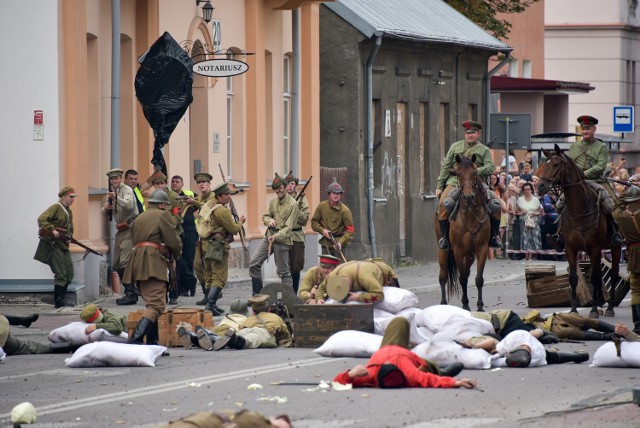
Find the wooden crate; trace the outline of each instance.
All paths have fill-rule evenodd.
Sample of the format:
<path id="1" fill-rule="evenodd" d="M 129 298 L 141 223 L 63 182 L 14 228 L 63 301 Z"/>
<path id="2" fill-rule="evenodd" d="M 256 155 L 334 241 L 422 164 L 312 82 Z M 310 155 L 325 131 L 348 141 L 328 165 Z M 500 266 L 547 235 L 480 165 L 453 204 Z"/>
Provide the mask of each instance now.
<path id="1" fill-rule="evenodd" d="M 295 347 L 317 347 L 323 344 L 332 334 L 344 330 L 356 330 L 370 333 L 374 333 L 373 310 L 373 304 L 351 305 L 341 304 L 325 305 L 294 305 Z"/>
<path id="2" fill-rule="evenodd" d="M 569 282 L 569 275 L 565 274 L 552 277 L 545 277 L 532 280 L 527 283 L 527 294 L 528 306 L 533 308 L 544 307 L 556 307 L 571 306 L 571 288 Z M 585 284 L 584 278 L 578 273 L 578 282 L 576 292 L 579 306 L 584 306 L 590 303 L 591 297 Z"/>
<path id="3" fill-rule="evenodd" d="M 191 308 L 179 308 L 165 310 L 158 320 L 159 338 L 159 344 L 168 347 L 182 347 L 179 336 L 176 331 L 178 322 L 186 322 L 191 324 L 194 330 L 198 324 L 210 330 L 214 326 L 212 313 L 203 309 Z M 130 312 L 128 316 L 127 325 L 130 337 L 135 328 L 144 311 L 145 310 L 141 309 L 134 312 Z"/>
<path id="4" fill-rule="evenodd" d="M 556 276 L 556 266 L 551 264 L 547 265 L 529 265 L 525 267 L 525 278 L 527 285 L 530 281 L 546 277 L 552 277 Z"/>

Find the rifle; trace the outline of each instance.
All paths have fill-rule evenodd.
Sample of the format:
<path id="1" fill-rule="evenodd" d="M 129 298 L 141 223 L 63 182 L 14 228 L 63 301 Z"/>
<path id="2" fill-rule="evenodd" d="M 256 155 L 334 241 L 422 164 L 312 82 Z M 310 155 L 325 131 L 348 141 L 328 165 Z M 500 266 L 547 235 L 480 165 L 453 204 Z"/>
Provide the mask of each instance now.
<path id="1" fill-rule="evenodd" d="M 173 291 L 176 287 L 176 274 L 177 276 L 176 267 L 177 262 L 174 256 L 165 245 L 165 250 L 164 255 L 166 262 L 167 268 L 169 272 L 168 291 Z"/>
<path id="2" fill-rule="evenodd" d="M 64 240 L 63 241 L 75 244 L 86 250 L 86 251 L 99 256 L 103 256 L 103 254 L 81 243 L 74 238 L 70 235 L 69 235 L 67 230 L 63 228 L 56 227 L 56 229 L 60 235 L 58 239 Z M 44 228 L 40 228 L 38 232 L 40 237 L 54 237 L 53 231 Z"/>
<path id="3" fill-rule="evenodd" d="M 229 208 L 230 210 L 235 222 L 239 224 L 239 217 L 236 209 L 232 199 L 230 197 Z M 241 242 L 243 249 L 246 249 L 245 236 L 245 232 L 243 224 L 239 233 Z M 220 163 L 218 163 L 223 182 L 227 183 L 226 177 L 224 173 Z"/>
<path id="4" fill-rule="evenodd" d="M 110 223 L 113 219 L 113 208 L 107 210 L 107 219 Z M 108 177 L 108 192 L 112 192 L 113 190 L 112 191 L 111 177 Z M 110 198 L 108 198 L 108 204 L 113 207 L 113 200 Z"/>
<path id="5" fill-rule="evenodd" d="M 323 228 L 328 230 L 329 232 L 330 238 L 329 238 L 333 245 L 334 249 L 338 252 L 342 259 L 346 264 L 347 260 L 342 252 L 330 229 L 326 227 L 326 226 L 321 219 L 320 223 Z"/>
<path id="6" fill-rule="evenodd" d="M 636 184 L 626 181 L 619 180 L 610 178 L 606 178 L 606 180 L 612 182 L 623 185 L 629 187 L 640 187 Z"/>
<path id="7" fill-rule="evenodd" d="M 298 201 L 304 196 L 304 193 L 309 184 L 313 177 L 314 176 L 310 176 L 310 177 L 305 184 L 300 192 L 296 197 L 295 200 Z"/>

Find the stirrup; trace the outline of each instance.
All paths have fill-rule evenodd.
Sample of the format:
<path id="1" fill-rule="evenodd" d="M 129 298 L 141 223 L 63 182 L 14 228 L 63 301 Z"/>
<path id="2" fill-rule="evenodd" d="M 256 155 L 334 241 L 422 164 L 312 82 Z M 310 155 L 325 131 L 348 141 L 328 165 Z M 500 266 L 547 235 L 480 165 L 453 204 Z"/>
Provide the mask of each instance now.
<path id="1" fill-rule="evenodd" d="M 613 234 L 612 239 L 612 245 L 617 246 L 622 245 L 624 241 L 624 240 L 622 236 L 619 232 L 617 232 Z"/>
<path id="2" fill-rule="evenodd" d="M 490 246 L 492 248 L 502 248 L 502 243 L 499 237 L 497 235 L 492 238 L 491 237 Z"/>
<path id="3" fill-rule="evenodd" d="M 444 250 L 448 250 L 450 247 L 449 241 L 445 238 L 443 237 L 439 240 L 438 245 L 439 249 Z"/>

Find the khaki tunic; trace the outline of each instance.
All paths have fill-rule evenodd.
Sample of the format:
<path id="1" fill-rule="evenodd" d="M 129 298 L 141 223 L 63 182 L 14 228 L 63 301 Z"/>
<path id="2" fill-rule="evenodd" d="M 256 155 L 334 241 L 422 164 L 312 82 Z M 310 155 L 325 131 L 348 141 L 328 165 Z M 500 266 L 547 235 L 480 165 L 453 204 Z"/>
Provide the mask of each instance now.
<path id="1" fill-rule="evenodd" d="M 635 201 L 628 203 L 621 199 L 614 205 L 612 215 L 619 226 L 622 234 L 628 242 L 628 262 L 627 267 L 630 274 L 631 304 L 636 305 L 640 304 L 640 201 Z"/>
<path id="2" fill-rule="evenodd" d="M 103 315 L 102 321 L 94 323 L 97 329 L 103 329 L 114 335 L 119 335 L 123 332 L 128 332 L 127 320 L 127 316 L 116 312 L 112 312 L 106 309 L 100 309 Z"/>
<path id="3" fill-rule="evenodd" d="M 65 287 L 73 281 L 74 274 L 74 270 L 69 249 L 69 245 L 66 241 L 49 236 L 50 237 L 41 237 L 35 254 L 34 259 L 48 265 L 54 274 L 54 286 L 60 286 Z M 63 207 L 61 203 L 56 203 L 43 212 L 38 219 L 38 227 L 53 231 L 56 227 L 66 229 L 69 235 L 73 235 L 73 215 L 70 208 Z"/>
<path id="4" fill-rule="evenodd" d="M 365 261 L 350 261 L 339 266 L 327 276 L 327 277 L 320 285 L 316 294 L 316 301 L 327 299 L 328 295 L 326 292 L 327 281 L 333 276 L 341 276 L 347 278 L 350 282 L 350 292 L 359 292 L 357 301 L 364 303 L 373 303 L 381 301 L 384 299 L 383 287 L 385 279 L 384 271 L 376 263 Z"/>
<path id="5" fill-rule="evenodd" d="M 56 203 L 47 208 L 38 218 L 38 227 L 47 230 L 52 231 L 56 228 L 62 228 L 68 231 L 69 235 L 73 235 L 73 215 L 71 209 L 63 207 L 61 203 Z M 50 237 L 44 237 L 40 239 L 39 251 L 44 242 L 47 245 L 54 245 L 59 248 L 65 249 L 69 249 L 69 244 L 63 240 Z M 43 261 L 36 258 L 35 259 L 47 264 L 47 261 Z"/>
<path id="6" fill-rule="evenodd" d="M 312 298 L 311 295 L 312 287 L 319 286 L 323 279 L 320 270 L 318 266 L 314 266 L 307 271 L 299 286 L 298 295 L 304 302 Z"/>
<path id="7" fill-rule="evenodd" d="M 233 329 L 234 331 L 238 331 L 241 329 L 241 325 L 246 321 L 247 317 L 241 314 L 237 314 L 225 314 L 223 318 L 218 322 L 212 330 L 213 333 L 219 336 L 223 336 L 229 329 Z"/>
<path id="8" fill-rule="evenodd" d="M 304 244 L 305 238 L 303 228 L 307 223 L 310 217 L 310 209 L 307 198 L 303 195 L 298 202 L 298 214 L 296 222 L 292 231 L 291 236 L 293 242 L 303 242 Z"/>
<path id="9" fill-rule="evenodd" d="M 489 148 L 479 142 L 472 145 L 468 145 L 465 140 L 461 140 L 452 144 L 443 161 L 441 166 L 441 170 L 437 180 L 437 189 L 443 190 L 450 185 L 454 186 L 458 184 L 458 176 L 450 174 L 450 170 L 455 168 L 456 164 L 455 159 L 456 155 L 464 156 L 470 158 L 474 153 L 476 156 L 476 164 L 478 168 L 478 173 L 485 182 L 487 181 L 489 176 L 494 172 L 495 166 Z"/>
<path id="10" fill-rule="evenodd" d="M 290 195 L 286 194 L 282 199 L 276 197 L 271 200 L 269 204 L 268 212 L 262 216 L 263 223 L 266 227 L 272 218 L 275 220 L 275 234 L 271 228 L 268 232 L 268 237 L 275 236 L 275 242 L 287 245 L 292 245 L 293 243 L 291 234 L 296 225 L 298 217 L 298 204 Z"/>
<path id="11" fill-rule="evenodd" d="M 603 177 L 607 168 L 608 156 L 608 150 L 605 144 L 599 140 L 595 139 L 589 143 L 583 140 L 572 143 L 569 149 L 567 156 L 574 160 L 578 166 L 584 173 L 587 180 L 591 180 L 600 183 L 605 183 L 606 181 Z"/>
<path id="12" fill-rule="evenodd" d="M 211 286 L 217 286 L 222 288 L 226 285 L 228 277 L 228 262 L 230 245 L 226 238 L 239 233 L 242 228 L 242 224 L 235 222 L 229 209 L 215 199 L 209 202 L 214 206 L 221 205 L 215 208 L 211 215 L 211 223 L 214 227 L 212 237 L 206 241 L 214 240 L 219 241 L 224 241 L 224 249 L 222 261 L 219 263 L 215 261 L 204 261 L 211 264 L 211 280 L 208 281 L 207 288 Z"/>
<path id="13" fill-rule="evenodd" d="M 241 326 L 242 329 L 246 328 L 259 327 L 265 328 L 272 335 L 276 338 L 278 346 L 283 347 L 291 347 L 293 344 L 293 340 L 287 327 L 283 320 L 278 315 L 268 312 L 262 312 L 247 318 Z"/>
<path id="14" fill-rule="evenodd" d="M 112 266 L 114 270 L 124 269 L 129 259 L 133 253 L 133 243 L 131 237 L 130 227 L 124 228 L 132 223 L 138 214 L 138 207 L 135 199 L 135 195 L 133 189 L 127 185 L 123 184 L 116 189 L 117 201 L 117 212 L 113 212 L 113 218 L 117 225 L 121 225 L 116 233 L 114 247 L 114 254 L 112 262 Z"/>
<path id="15" fill-rule="evenodd" d="M 343 248 L 350 243 L 354 235 L 354 224 L 351 210 L 340 201 L 336 207 L 331 207 L 329 201 L 322 201 L 317 207 L 314 213 L 311 221 L 312 229 L 321 235 L 325 228 L 320 224 L 321 220 L 329 231 L 331 231 L 335 239 Z M 320 245 L 327 248 L 334 248 L 330 240 L 322 236 L 319 241 Z"/>
<path id="16" fill-rule="evenodd" d="M 203 254 L 206 254 L 207 249 L 207 245 L 205 241 L 198 241 L 201 243 L 196 245 L 196 252 L 194 258 L 194 272 L 200 284 L 208 288 L 210 284 L 207 287 L 206 283 L 207 269 L 211 270 L 210 262 L 207 263 L 208 268 L 203 264 Z M 194 204 L 191 205 L 193 211 L 196 211 L 200 209 L 204 203 L 206 203 L 210 200 L 215 200 L 215 194 L 211 191 L 206 194 L 199 194 Z M 198 222 L 198 218 L 196 217 L 195 221 Z"/>

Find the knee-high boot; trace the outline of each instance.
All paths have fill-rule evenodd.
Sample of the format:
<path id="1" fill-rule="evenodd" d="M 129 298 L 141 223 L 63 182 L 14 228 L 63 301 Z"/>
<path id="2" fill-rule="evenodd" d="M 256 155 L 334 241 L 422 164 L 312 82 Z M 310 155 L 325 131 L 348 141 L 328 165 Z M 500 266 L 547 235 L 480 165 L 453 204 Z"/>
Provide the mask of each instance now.
<path id="1" fill-rule="evenodd" d="M 9 322 L 9 325 L 13 325 L 15 326 L 19 325 L 24 327 L 27 328 L 39 318 L 39 314 L 32 314 L 32 315 L 25 317 L 13 316 L 7 315 L 5 316 Z"/>
<path id="2" fill-rule="evenodd" d="M 594 329 L 600 332 L 607 333 L 612 333 L 616 330 L 615 329 L 614 325 L 611 324 L 604 321 L 598 321 L 598 326 Z"/>
<path id="3" fill-rule="evenodd" d="M 151 319 L 145 317 L 141 317 L 135 329 L 129 339 L 129 343 L 138 344 L 144 344 L 144 339 L 147 335 L 149 331 L 154 323 Z"/>
<path id="4" fill-rule="evenodd" d="M 259 294 L 263 287 L 262 279 L 260 278 L 253 278 L 252 276 L 252 291 L 253 295 L 258 294 Z"/>
<path id="5" fill-rule="evenodd" d="M 292 282 L 294 293 L 297 295 L 299 287 L 300 277 L 301 276 L 300 271 L 292 271 L 291 273 L 293 284 Z"/>
<path id="6" fill-rule="evenodd" d="M 197 305 L 205 306 L 207 304 L 208 296 L 208 291 L 202 283 L 201 286 L 204 295 L 202 299 L 196 302 Z"/>
<path id="7" fill-rule="evenodd" d="M 212 286 L 209 290 L 209 292 L 207 300 L 206 309 L 212 312 L 214 316 L 218 316 L 223 315 L 225 311 L 217 306 L 217 300 L 220 298 L 222 289 L 216 286 Z"/>
<path id="8" fill-rule="evenodd" d="M 116 300 L 116 304 L 121 305 L 132 305 L 137 303 L 138 299 L 138 295 L 135 288 L 134 284 L 123 284 L 125 292 L 124 296 Z"/>
<path id="9" fill-rule="evenodd" d="M 634 333 L 639 334 L 640 334 L 640 304 L 634 304 L 636 305 L 631 305 L 632 311 L 632 318 L 634 325 L 634 330 L 633 328 Z"/>
<path id="10" fill-rule="evenodd" d="M 439 220 L 440 231 L 441 233 L 441 238 L 438 243 L 438 245 L 439 249 L 443 250 L 447 250 L 450 248 L 449 239 L 449 221 L 447 220 Z"/>
<path id="11" fill-rule="evenodd" d="M 55 308 L 65 307 L 65 300 L 66 288 L 65 286 L 55 285 L 54 288 L 54 302 Z"/>
<path id="12" fill-rule="evenodd" d="M 598 332 L 590 331 L 584 331 L 583 334 L 583 339 L 586 340 L 595 340 L 604 341 L 613 340 L 613 333 L 607 333 L 596 331 Z"/>
<path id="13" fill-rule="evenodd" d="M 502 243 L 500 237 L 499 238 L 500 219 L 495 220 L 492 216 L 490 219 L 491 229 L 491 236 L 489 246 L 492 248 L 502 248 Z"/>
<path id="14" fill-rule="evenodd" d="M 196 334 L 188 331 L 185 327 L 181 326 L 176 330 L 179 336 L 182 344 L 184 348 L 188 350 L 195 346 L 199 346 L 198 340 L 198 336 Z"/>
<path id="15" fill-rule="evenodd" d="M 213 349 L 215 344 L 220 338 L 216 335 L 203 328 L 202 326 L 196 326 L 196 330 L 197 344 L 200 348 L 210 351 Z"/>
<path id="16" fill-rule="evenodd" d="M 589 360 L 589 356 L 588 352 L 584 351 L 570 352 L 558 352 L 546 351 L 546 360 L 548 364 L 560 364 L 570 362 L 581 363 Z"/>

